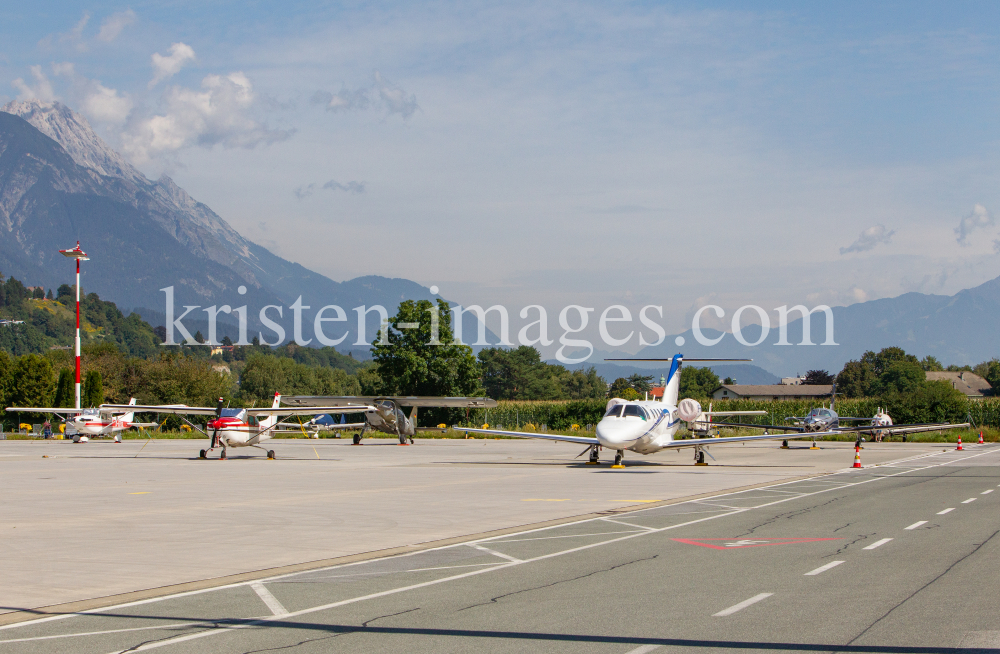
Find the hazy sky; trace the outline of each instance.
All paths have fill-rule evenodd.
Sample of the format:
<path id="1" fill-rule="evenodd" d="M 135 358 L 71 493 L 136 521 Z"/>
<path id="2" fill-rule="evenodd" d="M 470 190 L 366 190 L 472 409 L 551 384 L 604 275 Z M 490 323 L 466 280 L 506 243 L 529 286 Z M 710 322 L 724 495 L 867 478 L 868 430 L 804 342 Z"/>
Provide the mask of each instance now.
<path id="1" fill-rule="evenodd" d="M 176 2 L 6 3 L 0 10 L 0 101 L 34 96 L 61 100 L 89 117 L 97 130 L 152 177 L 165 172 L 250 239 L 338 281 L 372 273 L 414 279 L 466 304 L 549 305 L 665 304 L 667 330 L 679 332 L 694 309 L 708 301 L 724 305 L 845 304 L 912 291 L 949 294 L 1000 275 L 1000 185 L 1000 5 L 994 2 L 936 3 L 722 3 L 350 3 L 349 4 Z"/>

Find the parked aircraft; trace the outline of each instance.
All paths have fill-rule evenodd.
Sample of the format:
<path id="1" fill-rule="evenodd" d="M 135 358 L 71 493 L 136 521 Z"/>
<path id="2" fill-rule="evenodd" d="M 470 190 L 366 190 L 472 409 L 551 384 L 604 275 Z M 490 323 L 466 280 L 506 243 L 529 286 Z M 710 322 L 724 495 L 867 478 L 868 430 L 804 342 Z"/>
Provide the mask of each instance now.
<path id="1" fill-rule="evenodd" d="M 347 423 L 343 413 L 339 422 L 328 414 L 315 416 L 306 422 L 280 422 L 275 429 L 275 433 L 302 433 L 314 438 L 318 438 L 320 432 L 336 432 L 354 430 L 361 430 L 364 426 L 365 422 L 353 423 Z M 338 434 L 335 438 L 341 438 Z"/>
<path id="2" fill-rule="evenodd" d="M 211 431 L 211 444 L 209 450 L 200 450 L 200 458 L 207 458 L 208 453 L 221 446 L 220 459 L 227 459 L 227 447 L 253 447 L 266 451 L 268 459 L 275 459 L 275 452 L 261 447 L 260 443 L 271 438 L 280 418 L 285 416 L 364 412 L 375 408 L 364 403 L 341 406 L 323 406 L 306 409 L 296 408 L 279 408 L 281 396 L 276 393 L 271 407 L 258 409 L 223 408 L 223 398 L 219 399 L 217 407 L 190 407 L 183 405 L 134 405 L 130 408 L 136 412 L 184 415 L 198 415 L 215 416 L 207 423 L 205 431 L 192 425 L 207 435 Z M 103 410 L 120 410 L 122 405 L 101 405 Z"/>
<path id="3" fill-rule="evenodd" d="M 104 407 L 98 408 L 76 409 L 56 407 L 8 407 L 5 411 L 50 414 L 60 415 L 67 427 L 68 435 L 73 435 L 73 442 L 84 443 L 91 437 L 113 436 L 114 442 L 121 442 L 121 432 L 133 427 L 156 428 L 158 423 L 134 423 L 134 410 L 130 409 L 135 405 L 135 398 L 131 398 L 129 405 L 119 405 L 119 409 L 107 411 Z"/>
<path id="4" fill-rule="evenodd" d="M 359 433 L 354 435 L 353 444 L 359 445 L 365 433 L 371 429 L 395 436 L 399 439 L 400 445 L 412 444 L 415 432 L 421 429 L 417 426 L 417 412 L 419 407 L 432 408 L 448 407 L 455 408 L 492 408 L 497 406 L 497 401 L 489 398 L 449 397 L 386 396 L 292 396 L 283 399 L 286 404 L 301 407 L 318 406 L 332 402 L 339 402 L 371 405 L 365 413 L 365 421 Z M 406 416 L 401 407 L 412 407 L 410 415 Z"/>

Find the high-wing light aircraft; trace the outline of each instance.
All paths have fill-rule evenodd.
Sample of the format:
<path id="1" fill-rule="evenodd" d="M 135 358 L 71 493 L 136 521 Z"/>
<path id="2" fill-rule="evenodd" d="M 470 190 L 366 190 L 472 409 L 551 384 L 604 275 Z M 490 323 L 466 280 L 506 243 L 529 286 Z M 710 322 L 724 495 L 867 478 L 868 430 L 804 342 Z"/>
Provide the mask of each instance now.
<path id="1" fill-rule="evenodd" d="M 207 458 L 208 453 L 221 446 L 220 459 L 227 459 L 227 447 L 253 447 L 266 451 L 268 459 L 275 459 L 275 452 L 261 447 L 260 443 L 273 437 L 273 433 L 278 424 L 278 418 L 287 416 L 363 412 L 374 409 L 371 405 L 362 404 L 339 406 L 322 406 L 305 409 L 299 408 L 279 408 L 281 396 L 276 392 L 272 407 L 256 409 L 223 408 L 223 398 L 219 399 L 217 407 L 190 407 L 183 405 L 133 405 L 129 408 L 137 412 L 185 415 L 196 415 L 215 416 L 207 424 L 205 433 L 211 432 L 211 444 L 209 450 L 200 450 L 200 458 Z M 101 405 L 104 410 L 120 410 L 122 405 Z"/>
<path id="2" fill-rule="evenodd" d="M 706 465 L 705 456 L 708 446 L 726 443 L 811 437 L 839 434 L 843 431 L 801 432 L 795 436 L 768 434 L 717 438 L 675 439 L 681 420 L 693 422 L 703 413 L 700 403 L 690 398 L 678 401 L 680 368 L 685 359 L 679 354 L 669 360 L 671 365 L 662 401 L 628 401 L 616 398 L 609 400 L 605 415 L 596 426 L 596 438 L 487 429 L 461 428 L 465 432 L 564 441 L 588 445 L 582 454 L 590 451 L 590 464 L 598 464 L 600 447 L 612 449 L 616 451 L 614 467 L 623 468 L 624 451 L 628 450 L 643 454 L 650 454 L 668 449 L 693 448 L 696 465 Z M 747 359 L 687 359 L 688 362 L 747 361 Z M 667 361 L 662 359 L 612 359 L 620 361 Z M 968 425 L 949 425 L 948 428 Z"/>
<path id="3" fill-rule="evenodd" d="M 320 432 L 334 432 L 354 430 L 359 431 L 365 427 L 365 422 L 353 423 L 347 423 L 342 414 L 339 422 L 328 414 L 315 416 L 306 422 L 280 422 L 274 432 L 279 433 L 302 433 L 317 439 Z M 339 434 L 336 438 L 340 438 Z"/>
<path id="4" fill-rule="evenodd" d="M 134 412 L 135 398 L 132 398 L 129 405 L 119 405 L 119 409 L 105 410 L 103 406 L 99 408 L 77 409 L 54 407 L 8 407 L 5 411 L 50 414 L 60 415 L 67 427 L 74 429 L 73 440 L 78 443 L 85 443 L 92 437 L 112 436 L 115 442 L 121 442 L 121 432 L 134 427 L 156 428 L 158 423 L 134 423 Z"/>
<path id="5" fill-rule="evenodd" d="M 353 444 L 359 445 L 364 434 L 371 429 L 398 437 L 400 445 L 412 444 L 414 433 L 420 429 L 417 425 L 417 411 L 419 407 L 432 408 L 448 407 L 453 408 L 492 408 L 497 406 L 496 400 L 488 398 L 452 397 L 382 396 L 290 396 L 282 400 L 288 405 L 306 407 L 321 406 L 330 402 L 365 404 L 371 405 L 365 412 L 365 421 L 360 432 L 354 435 Z M 403 411 L 402 407 L 413 407 L 408 418 Z"/>

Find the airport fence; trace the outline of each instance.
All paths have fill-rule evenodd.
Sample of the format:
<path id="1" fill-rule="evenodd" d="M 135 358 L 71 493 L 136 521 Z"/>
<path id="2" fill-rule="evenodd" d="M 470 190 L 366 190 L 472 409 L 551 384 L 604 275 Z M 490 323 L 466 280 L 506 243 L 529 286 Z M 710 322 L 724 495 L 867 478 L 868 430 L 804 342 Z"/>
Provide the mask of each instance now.
<path id="1" fill-rule="evenodd" d="M 836 400 L 835 408 L 840 415 L 870 419 L 881 408 L 887 410 L 897 424 L 912 424 L 950 422 L 971 422 L 974 427 L 989 427 L 1000 430 L 1000 398 L 961 398 L 914 394 L 882 398 L 845 398 Z M 607 399 L 568 401 L 500 401 L 495 409 L 473 409 L 459 425 L 476 427 L 487 424 L 495 428 L 535 431 L 550 430 L 564 431 L 572 429 L 591 430 L 604 414 Z M 721 418 L 716 420 L 764 425 L 769 424 L 779 425 L 788 424 L 785 419 L 794 416 L 803 416 L 819 404 L 814 401 L 737 399 L 711 402 L 713 410 L 764 410 L 767 415 Z M 709 401 L 702 401 L 703 410 L 709 410 Z"/>

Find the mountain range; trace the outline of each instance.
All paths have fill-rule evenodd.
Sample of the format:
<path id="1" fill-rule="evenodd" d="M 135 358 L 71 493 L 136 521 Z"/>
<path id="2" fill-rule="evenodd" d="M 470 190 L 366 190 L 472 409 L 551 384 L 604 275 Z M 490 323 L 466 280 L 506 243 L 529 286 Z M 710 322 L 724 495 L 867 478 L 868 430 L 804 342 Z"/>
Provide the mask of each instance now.
<path id="1" fill-rule="evenodd" d="M 165 305 L 164 287 L 174 286 L 175 305 L 249 305 L 251 324 L 257 320 L 254 308 L 272 304 L 288 307 L 300 296 L 313 308 L 335 303 L 349 312 L 354 306 L 382 304 L 392 314 L 402 299 L 432 299 L 429 289 L 409 280 L 367 276 L 339 283 L 280 257 L 246 239 L 206 205 L 192 198 L 166 175 L 152 182 L 95 134 L 86 120 L 59 102 L 10 102 L 0 110 L 0 247 L 0 272 L 18 277 L 28 285 L 52 288 L 72 280 L 73 266 L 57 253 L 79 242 L 93 261 L 83 265 L 82 286 L 125 308 L 135 309 L 146 318 L 155 318 Z M 369 334 L 378 330 L 378 317 L 369 315 Z M 248 289 L 244 296 L 236 293 L 240 285 Z M 220 323 L 233 319 L 222 313 Z"/>

